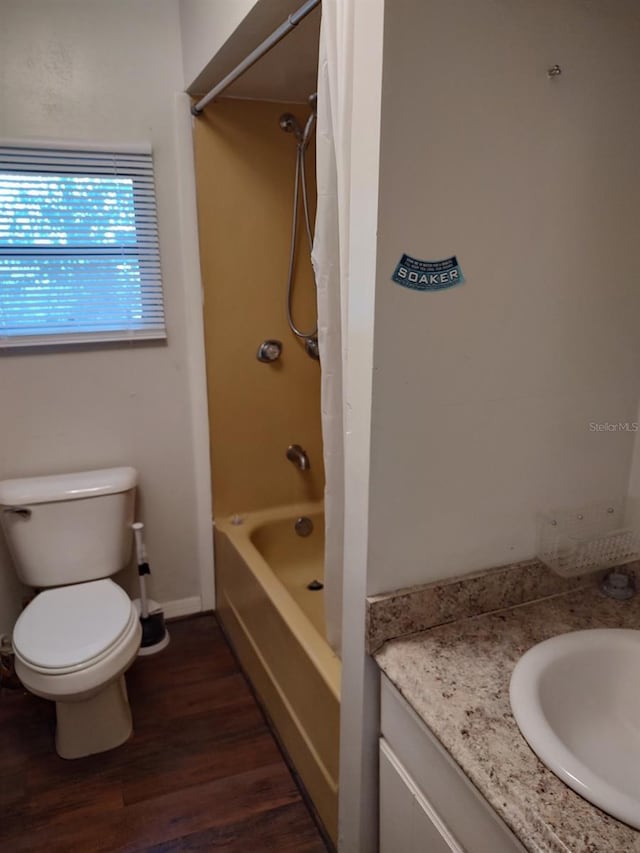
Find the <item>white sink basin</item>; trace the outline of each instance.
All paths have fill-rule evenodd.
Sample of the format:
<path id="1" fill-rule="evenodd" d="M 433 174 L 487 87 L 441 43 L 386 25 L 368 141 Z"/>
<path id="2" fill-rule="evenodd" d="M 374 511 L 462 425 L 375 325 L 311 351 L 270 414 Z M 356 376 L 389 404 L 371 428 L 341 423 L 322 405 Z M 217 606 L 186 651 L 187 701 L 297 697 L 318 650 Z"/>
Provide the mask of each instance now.
<path id="1" fill-rule="evenodd" d="M 518 726 L 531 747 L 548 768 L 577 793 L 606 812 L 640 830 L 640 630 L 603 629 L 580 631 L 557 636 L 530 649 L 518 662 L 511 678 L 510 689 L 511 706 Z"/>

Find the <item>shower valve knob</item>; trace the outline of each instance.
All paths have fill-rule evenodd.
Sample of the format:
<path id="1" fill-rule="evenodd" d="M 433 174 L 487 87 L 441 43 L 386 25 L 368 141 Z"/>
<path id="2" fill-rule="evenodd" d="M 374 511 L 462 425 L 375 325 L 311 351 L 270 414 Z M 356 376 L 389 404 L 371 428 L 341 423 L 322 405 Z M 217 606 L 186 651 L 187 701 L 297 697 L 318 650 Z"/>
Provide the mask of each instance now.
<path id="1" fill-rule="evenodd" d="M 257 358 L 260 362 L 269 363 L 277 361 L 281 355 L 283 346 L 281 341 L 269 339 L 260 344 L 257 354 Z"/>

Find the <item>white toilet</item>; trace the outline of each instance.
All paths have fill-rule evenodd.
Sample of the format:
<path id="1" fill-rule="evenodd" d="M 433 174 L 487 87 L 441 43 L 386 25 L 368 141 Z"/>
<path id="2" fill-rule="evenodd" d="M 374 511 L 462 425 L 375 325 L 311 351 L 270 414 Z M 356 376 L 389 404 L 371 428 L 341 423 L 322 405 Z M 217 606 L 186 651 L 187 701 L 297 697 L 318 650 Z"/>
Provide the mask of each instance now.
<path id="1" fill-rule="evenodd" d="M 40 590 L 18 618 L 13 633 L 16 670 L 24 686 L 33 693 L 57 704 L 56 750 L 61 757 L 72 759 L 108 750 L 125 742 L 133 732 L 124 674 L 136 657 L 142 636 L 138 615 L 128 595 L 109 578 L 127 565 L 130 557 L 137 471 L 129 466 L 71 474 L 0 481 L 0 521 L 21 582 Z"/>

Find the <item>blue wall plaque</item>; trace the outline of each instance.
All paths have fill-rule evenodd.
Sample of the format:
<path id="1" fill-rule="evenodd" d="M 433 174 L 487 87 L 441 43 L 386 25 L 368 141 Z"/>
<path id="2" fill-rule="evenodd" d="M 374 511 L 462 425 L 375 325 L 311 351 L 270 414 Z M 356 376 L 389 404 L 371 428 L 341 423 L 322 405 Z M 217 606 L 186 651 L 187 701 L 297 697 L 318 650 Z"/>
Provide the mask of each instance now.
<path id="1" fill-rule="evenodd" d="M 407 254 L 403 254 L 392 276 L 393 281 L 407 288 L 420 291 L 435 291 L 449 288 L 465 281 L 458 261 L 455 256 L 446 259 L 435 261 L 420 260 Z"/>

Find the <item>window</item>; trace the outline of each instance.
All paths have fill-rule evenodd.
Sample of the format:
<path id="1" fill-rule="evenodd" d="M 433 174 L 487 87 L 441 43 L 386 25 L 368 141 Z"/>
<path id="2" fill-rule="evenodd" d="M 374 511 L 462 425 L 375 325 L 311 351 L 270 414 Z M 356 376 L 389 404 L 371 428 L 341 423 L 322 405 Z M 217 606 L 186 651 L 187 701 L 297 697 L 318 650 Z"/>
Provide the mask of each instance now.
<path id="1" fill-rule="evenodd" d="M 0 142 L 0 347 L 99 341 L 166 338 L 165 328 L 152 159 L 149 146 L 112 149 L 108 147 L 44 145 Z"/>

